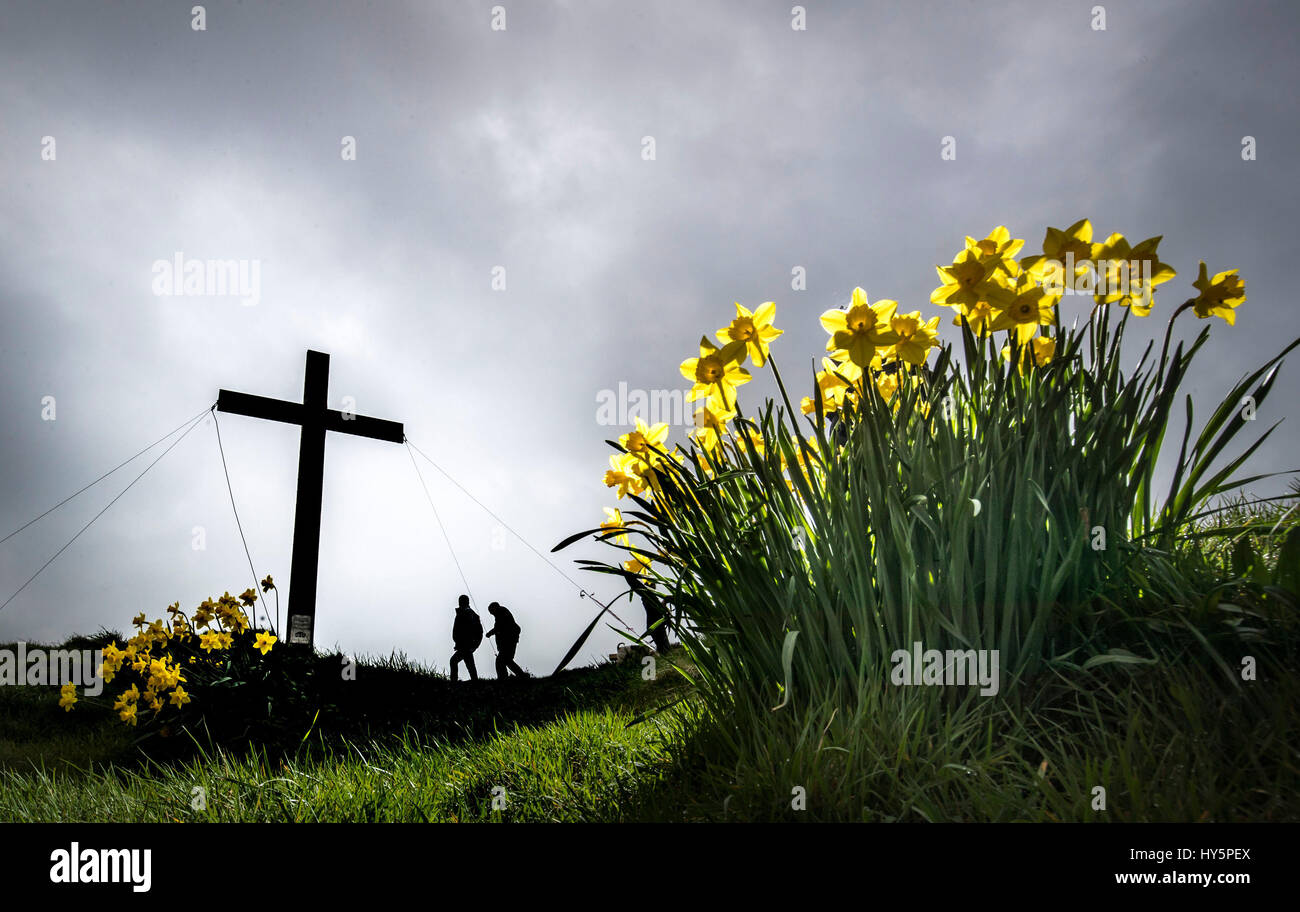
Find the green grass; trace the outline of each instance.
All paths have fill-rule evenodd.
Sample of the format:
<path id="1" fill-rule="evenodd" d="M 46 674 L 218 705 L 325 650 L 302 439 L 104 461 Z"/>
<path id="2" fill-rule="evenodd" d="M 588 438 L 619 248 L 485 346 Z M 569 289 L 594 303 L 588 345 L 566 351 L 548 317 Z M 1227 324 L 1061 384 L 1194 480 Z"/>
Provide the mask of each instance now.
<path id="1" fill-rule="evenodd" d="M 134 752 L 132 733 L 106 712 L 94 712 L 75 715 L 66 713 L 58 707 L 58 687 L 8 687 L 0 688 L 0 770 L 19 770 L 42 766 L 50 768 L 94 768 L 131 757 Z"/>
<path id="2" fill-rule="evenodd" d="M 186 729 L 173 722 L 167 737 L 158 724 L 126 728 L 108 707 L 122 688 L 118 680 L 108 685 L 98 699 L 82 698 L 70 714 L 57 707 L 58 687 L 0 687 L 0 768 L 18 769 L 66 764 L 82 768 L 106 762 L 129 762 L 140 753 L 159 761 L 183 760 L 200 747 L 252 742 L 274 755 L 297 754 L 340 742 L 365 743 L 412 731 L 425 738 L 455 741 L 485 735 L 509 726 L 547 723 L 569 712 L 635 703 L 645 689 L 629 687 L 638 670 L 630 663 L 568 670 L 552 677 L 454 682 L 398 653 L 382 657 L 357 657 L 354 677 L 342 675 L 343 657 L 336 653 L 281 655 L 270 685 L 254 692 L 248 685 L 236 691 L 214 689 L 197 698 Z M 122 638 L 110 633 L 95 637 L 74 637 L 57 648 L 95 648 L 104 639 Z"/>
<path id="3" fill-rule="evenodd" d="M 627 728 L 632 712 L 610 708 L 569 713 L 558 721 L 466 742 L 433 740 L 411 733 L 363 745 L 332 744 L 308 759 L 272 759 L 255 752 L 239 755 L 223 750 L 185 762 L 134 769 L 115 768 L 88 775 L 64 772 L 0 773 L 0 821 L 158 822 L 163 821 L 259 822 L 582 821 L 617 819 L 636 791 L 666 768 L 666 753 L 657 728 L 649 724 Z M 203 809 L 194 809 L 195 796 L 204 795 Z"/>
<path id="4" fill-rule="evenodd" d="M 1300 821 L 1300 685 L 1290 668 L 1279 669 L 1240 689 L 1199 669 L 1112 665 L 1083 674 L 1048 674 L 1025 686 L 1017 699 L 971 700 L 933 715 L 927 701 L 902 698 L 897 689 L 881 688 L 855 717 L 796 714 L 759 729 L 709 723 L 701 714 L 672 733 L 672 777 L 641 798 L 641 815 L 647 819 L 720 821 L 1139 822 Z M 795 788 L 803 789 L 804 809 L 795 810 Z"/>
<path id="5" fill-rule="evenodd" d="M 756 734 L 708 723 L 702 702 L 691 698 L 660 714 L 652 710 L 691 692 L 676 671 L 643 682 L 636 662 L 576 670 L 568 679 L 517 682 L 537 689 L 537 701 L 577 701 L 583 708 L 561 709 L 546 720 L 508 721 L 508 708 L 528 705 L 482 681 L 472 717 L 484 718 L 496 698 L 498 721 L 487 730 L 447 726 L 443 735 L 409 726 L 367 736 L 318 727 L 296 751 L 190 743 L 191 751 L 162 760 L 144 758 L 128 730 L 109 719 L 57 710 L 54 688 L 3 688 L 0 697 L 7 763 L 0 773 L 0 821 L 867 821 L 1300 821 L 1300 688 L 1292 668 L 1270 660 L 1262 663 L 1260 680 L 1240 688 L 1199 668 L 1109 665 L 1081 673 L 1044 674 L 1011 698 L 961 703 L 932 718 L 921 701 L 908 706 L 897 689 L 884 689 L 856 718 L 838 717 L 802 732 L 773 727 Z M 437 680 L 396 660 L 365 667 L 374 679 L 429 685 Z M 795 786 L 806 793 L 804 810 L 792 808 Z M 1106 789 L 1106 809 L 1094 809 L 1097 785 Z M 196 788 L 204 789 L 205 808 L 192 808 Z M 670 657 L 689 669 L 680 648 Z"/>
<path id="6" fill-rule="evenodd" d="M 331 696 L 332 715 L 291 734 L 296 746 L 206 742 L 197 735 L 164 743 L 154 735 L 140 738 L 103 710 L 79 706 L 72 714 L 57 708 L 57 688 L 11 687 L 0 689 L 0 723 L 5 734 L 5 764 L 0 769 L 0 821 L 562 821 L 618 819 L 637 804 L 635 796 L 666 770 L 667 752 L 660 722 L 640 719 L 645 711 L 676 698 L 687 684 L 675 671 L 644 682 L 639 662 L 626 662 L 573 670 L 551 678 L 453 683 L 398 656 L 361 662 L 357 680 L 347 684 L 347 701 Z M 197 787 L 205 797 L 203 810 L 192 807 Z"/>

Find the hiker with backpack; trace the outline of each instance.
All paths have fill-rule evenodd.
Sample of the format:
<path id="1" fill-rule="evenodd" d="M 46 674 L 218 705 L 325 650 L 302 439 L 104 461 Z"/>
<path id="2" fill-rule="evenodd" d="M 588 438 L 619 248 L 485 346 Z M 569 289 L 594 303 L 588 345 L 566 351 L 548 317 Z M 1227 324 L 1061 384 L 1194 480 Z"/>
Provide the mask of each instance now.
<path id="1" fill-rule="evenodd" d="M 514 658 L 521 632 L 510 611 L 496 602 L 492 602 L 487 609 L 495 617 L 495 627 L 485 635 L 489 637 L 496 636 L 497 651 L 496 666 L 498 680 L 506 678 L 512 670 L 516 676 L 526 676 L 525 672 L 515 663 Z"/>
<path id="2" fill-rule="evenodd" d="M 470 607 L 468 595 L 460 595 L 452 632 L 455 649 L 450 661 L 452 681 L 458 681 L 458 665 L 463 660 L 467 667 L 471 680 L 478 680 L 473 654 L 482 642 L 483 630 L 480 618 Z"/>

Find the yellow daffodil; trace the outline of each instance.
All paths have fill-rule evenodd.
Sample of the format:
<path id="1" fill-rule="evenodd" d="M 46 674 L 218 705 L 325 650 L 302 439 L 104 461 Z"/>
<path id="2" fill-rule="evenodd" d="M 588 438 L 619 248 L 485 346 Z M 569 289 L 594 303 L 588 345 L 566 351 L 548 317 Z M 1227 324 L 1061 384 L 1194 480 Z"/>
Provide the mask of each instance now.
<path id="1" fill-rule="evenodd" d="M 700 355 L 696 358 L 691 358 L 682 362 L 680 370 L 683 377 L 693 382 L 693 386 L 687 394 L 686 401 L 692 401 L 703 398 L 717 398 L 726 409 L 734 403 L 737 386 L 750 381 L 751 375 L 737 364 L 737 355 L 743 351 L 746 343 L 733 341 L 720 349 L 712 344 L 707 337 L 702 336 L 699 345 Z"/>
<path id="2" fill-rule="evenodd" d="M 895 356 L 908 363 L 915 365 L 924 364 L 930 349 L 938 346 L 938 326 L 940 318 L 936 316 L 927 322 L 923 321 L 919 310 L 905 315 L 896 315 L 891 319 L 890 324 L 898 339 L 892 350 Z"/>
<path id="3" fill-rule="evenodd" d="M 183 687 L 177 687 L 170 695 L 169 702 L 173 705 L 179 708 L 191 702 L 191 696 L 185 691 Z"/>
<path id="4" fill-rule="evenodd" d="M 1022 374 L 1027 367 L 1045 365 L 1051 361 L 1055 354 L 1056 348 L 1056 341 L 1050 337 L 1038 335 L 1032 338 L 1020 348 L 1020 362 L 1017 367 Z M 1002 348 L 1002 357 L 1007 360 L 1011 360 L 1012 352 L 1010 344 Z"/>
<path id="5" fill-rule="evenodd" d="M 1042 255 L 1021 259 L 1020 264 L 1023 269 L 1050 287 L 1053 293 L 1062 294 L 1066 287 L 1073 287 L 1074 279 L 1086 273 L 1092 266 L 1101 246 L 1092 242 L 1093 227 L 1085 217 L 1064 230 L 1049 227 L 1045 236 Z M 1067 264 L 1072 260 L 1074 266 L 1073 275 L 1067 275 Z"/>
<path id="6" fill-rule="evenodd" d="M 205 627 L 209 625 L 215 615 L 217 606 L 212 599 L 205 599 L 195 611 L 193 615 L 193 622 L 196 626 Z"/>
<path id="7" fill-rule="evenodd" d="M 854 363 L 849 357 L 847 352 L 837 351 L 832 353 L 829 359 L 823 358 L 822 363 L 825 370 L 837 374 L 851 386 L 858 384 L 863 375 L 863 368 Z M 876 368 L 881 367 L 881 359 L 877 356 L 869 367 Z"/>
<path id="8" fill-rule="evenodd" d="M 662 451 L 669 435 L 669 427 L 667 423 L 659 423 L 650 428 L 639 416 L 635 420 L 635 430 L 621 436 L 618 441 L 628 452 L 642 459 L 648 460 L 656 455 L 655 450 Z"/>
<path id="9" fill-rule="evenodd" d="M 816 375 L 817 384 L 821 392 L 823 413 L 828 414 L 840 411 L 843 407 L 845 395 L 850 387 L 832 373 L 825 371 L 819 371 Z M 800 405 L 802 414 L 813 415 L 816 411 L 816 400 L 812 397 L 802 397 Z"/>
<path id="10" fill-rule="evenodd" d="M 715 403 L 710 402 L 696 410 L 693 418 L 695 426 L 689 433 L 693 440 L 706 451 L 713 451 L 726 433 L 726 422 L 735 417 L 735 411 L 725 409 Z"/>
<path id="11" fill-rule="evenodd" d="M 640 494 L 644 489 L 644 485 L 633 469 L 636 459 L 632 454 L 619 453 L 609 456 L 610 469 L 605 473 L 604 482 L 606 486 L 617 488 L 617 495 L 620 499 L 629 493 Z"/>
<path id="12" fill-rule="evenodd" d="M 1038 366 L 1042 366 L 1050 362 L 1054 357 L 1056 350 L 1056 340 L 1050 337 L 1042 336 L 1037 336 L 1031 339 L 1030 351 L 1034 364 Z"/>
<path id="13" fill-rule="evenodd" d="M 817 385 L 820 389 L 823 402 L 823 412 L 827 414 L 839 411 L 843 408 L 846 395 L 862 375 L 862 369 L 850 361 L 838 362 L 828 358 L 822 358 L 823 370 L 818 372 L 815 377 Z M 801 401 L 801 411 L 805 414 L 815 414 L 815 400 L 811 397 L 804 397 Z"/>
<path id="14" fill-rule="evenodd" d="M 600 524 L 600 528 L 612 531 L 616 530 L 621 531 L 625 529 L 623 517 L 620 509 L 607 507 L 603 509 L 607 519 Z"/>
<path id="15" fill-rule="evenodd" d="M 125 652 L 116 645 L 116 641 L 111 641 L 102 651 L 103 660 L 100 668 L 101 675 L 106 683 L 111 683 L 115 675 L 120 668 L 126 656 Z"/>
<path id="16" fill-rule="evenodd" d="M 735 304 L 737 315 L 732 323 L 718 331 L 717 336 L 725 345 L 732 343 L 742 343 L 736 357 L 741 358 L 747 353 L 756 367 L 763 367 L 769 355 L 769 344 L 784 332 L 772 326 L 775 314 L 775 302 L 764 302 L 752 313 L 737 302 Z"/>
<path id="17" fill-rule="evenodd" d="M 135 616 L 132 621 L 133 625 L 138 627 L 143 626 L 146 622 L 145 614 L 142 612 Z"/>
<path id="18" fill-rule="evenodd" d="M 882 373 L 875 379 L 875 387 L 882 398 L 888 403 L 892 400 L 900 385 L 901 371 L 900 372 Z"/>
<path id="19" fill-rule="evenodd" d="M 264 580 L 262 580 L 260 584 L 263 592 L 269 591 L 275 587 L 272 577 L 269 573 Z"/>
<path id="20" fill-rule="evenodd" d="M 848 310 L 831 309 L 821 315 L 821 324 L 831 336 L 826 348 L 830 351 L 845 350 L 852 362 L 862 368 L 869 367 L 877 354 L 877 350 L 894 344 L 899 340 L 889 323 L 897 308 L 897 301 L 881 300 L 869 305 L 866 294 L 860 287 L 854 289 Z"/>
<path id="21" fill-rule="evenodd" d="M 257 593 L 255 588 L 248 588 L 239 596 L 239 600 L 247 607 L 251 607 L 255 605 L 257 600 Z"/>
<path id="22" fill-rule="evenodd" d="M 1197 316 L 1203 319 L 1213 316 L 1221 316 L 1230 326 L 1235 324 L 1235 308 L 1245 301 L 1244 282 L 1237 274 L 1237 268 L 1217 273 L 1209 279 L 1206 264 L 1200 261 L 1198 279 L 1193 284 L 1200 293 L 1193 301 L 1193 308 Z"/>
<path id="23" fill-rule="evenodd" d="M 633 557 L 622 565 L 625 570 L 630 573 L 641 574 L 647 572 L 651 567 L 650 560 L 643 552 L 633 551 Z"/>
<path id="24" fill-rule="evenodd" d="M 76 687 L 73 683 L 69 682 L 61 686 L 60 698 L 58 705 L 66 710 L 64 711 L 69 713 L 78 700 L 76 691 Z"/>
<path id="25" fill-rule="evenodd" d="M 148 679 L 148 686 L 152 689 L 157 689 L 166 681 L 168 674 L 168 666 L 165 659 L 154 659 L 149 664 L 148 670 L 149 674 Z"/>
<path id="26" fill-rule="evenodd" d="M 988 294 L 995 286 L 993 279 L 1001 261 L 982 258 L 977 249 L 967 248 L 958 254 L 950 266 L 935 266 L 942 284 L 931 292 L 931 303 L 953 307 L 972 307 L 988 298 Z"/>
<path id="27" fill-rule="evenodd" d="M 634 457 L 629 464 L 632 471 L 640 481 L 642 490 L 651 489 L 657 497 L 662 495 L 660 488 L 660 472 L 657 467 L 665 464 L 665 459 L 661 456 L 653 462 L 642 460 Z M 675 461 L 680 462 L 680 458 L 676 453 L 672 453 L 667 456 Z"/>
<path id="28" fill-rule="evenodd" d="M 1008 330 L 1015 331 L 1022 344 L 1032 337 L 1039 325 L 1052 325 L 1056 323 L 1055 308 L 1060 296 L 1048 294 L 1043 287 L 1033 282 L 1027 274 L 1022 274 L 1015 286 L 995 302 L 998 312 L 990 327 L 994 331 Z"/>
<path id="29" fill-rule="evenodd" d="M 209 653 L 216 649 L 220 649 L 220 643 L 219 634 L 215 632 L 207 632 L 200 635 L 200 648 Z"/>
<path id="30" fill-rule="evenodd" d="M 960 326 L 964 317 L 972 332 L 978 336 L 991 331 L 990 327 L 997 314 L 988 301 L 981 301 L 972 306 L 959 308 L 959 313 L 952 321 L 954 326 Z"/>
<path id="31" fill-rule="evenodd" d="M 620 510 L 616 508 L 604 508 L 607 519 L 600 524 L 600 528 L 611 533 L 619 533 L 606 540 L 615 542 L 617 544 L 626 546 L 630 545 L 630 539 Z"/>
<path id="32" fill-rule="evenodd" d="M 628 462 L 628 469 L 635 481 L 635 486 L 630 489 L 633 494 L 644 496 L 653 496 L 657 498 L 662 498 L 662 491 L 659 471 L 649 463 L 634 458 Z M 650 494 L 646 495 L 647 490 Z"/>
<path id="33" fill-rule="evenodd" d="M 1122 234 L 1114 233 L 1100 247 L 1098 258 L 1099 278 L 1106 286 L 1094 296 L 1098 303 L 1105 304 L 1117 302 L 1122 306 L 1130 307 L 1135 315 L 1144 317 L 1150 314 L 1155 287 L 1177 276 L 1172 267 L 1160 262 L 1156 249 L 1163 236 L 1151 237 L 1132 247 Z"/>
<path id="34" fill-rule="evenodd" d="M 264 655 L 268 654 L 271 650 L 274 644 L 278 641 L 277 637 L 265 631 L 257 632 L 254 644 L 254 648 L 258 650 Z"/>
<path id="35" fill-rule="evenodd" d="M 132 703 L 121 708 L 119 712 L 119 717 L 122 722 L 134 726 L 137 724 L 137 709 L 136 705 Z"/>
<path id="36" fill-rule="evenodd" d="M 1013 276 L 1020 270 L 1014 258 L 1023 246 L 1025 240 L 1011 238 L 1009 230 L 1004 226 L 998 226 L 983 239 L 978 241 L 968 235 L 966 239 L 966 248 L 975 252 L 982 261 L 989 263 L 1009 276 Z"/>

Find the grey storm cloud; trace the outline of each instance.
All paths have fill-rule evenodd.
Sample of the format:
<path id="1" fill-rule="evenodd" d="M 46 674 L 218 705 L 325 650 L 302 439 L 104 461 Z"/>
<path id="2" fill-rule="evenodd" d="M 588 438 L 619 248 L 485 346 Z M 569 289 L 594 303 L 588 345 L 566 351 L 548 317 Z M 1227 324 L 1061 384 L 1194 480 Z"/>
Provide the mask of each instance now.
<path id="1" fill-rule="evenodd" d="M 1035 252 L 1045 229 L 1089 216 L 1100 234 L 1163 235 L 1162 258 L 1180 272 L 1159 300 L 1166 311 L 1188 294 L 1200 257 L 1214 270 L 1240 267 L 1249 298 L 1234 329 L 1219 326 L 1188 390 L 1205 411 L 1231 382 L 1300 333 L 1291 287 L 1297 187 L 1297 9 L 1292 3 L 1152 3 L 1105 3 L 1106 31 L 1091 28 L 1093 3 L 806 3 L 807 30 L 791 29 L 791 3 L 505 3 L 507 29 L 491 29 L 492 3 L 206 3 L 206 31 L 191 30 L 191 3 L 9 3 L 0 32 L 0 446 L 2 536 L 214 402 L 219 387 L 298 400 L 306 349 L 332 353 L 330 406 L 404 422 L 410 439 L 539 551 L 596 522 L 615 499 L 599 482 L 616 429 L 595 420 L 602 389 L 681 389 L 677 365 L 741 303 L 778 302 L 778 354 L 786 379 L 808 377 L 826 339 L 816 317 L 858 287 L 928 313 L 935 264 L 948 262 L 965 237 L 1005 224 Z M 203 421 L 0 613 L 0 639 L 54 640 L 250 584 L 211 421 Z M 455 597 L 465 589 L 406 453 L 397 445 L 331 434 L 326 458 L 317 642 L 357 653 L 405 652 L 446 667 Z M 493 598 L 511 607 L 524 628 L 520 662 L 547 672 L 595 612 L 578 590 L 426 463 L 421 467 L 480 610 Z M 219 418 L 233 488 L 256 569 L 288 584 L 297 453 L 296 428 L 226 414 Z M 144 468 L 161 447 L 0 546 L 0 599 L 6 599 Z M 250 307 L 233 296 L 155 296 L 153 263 L 185 258 L 258 261 L 261 293 Z M 1253 466 L 1259 472 L 1297 469 L 1295 398 L 1279 394 L 1259 417 L 1285 421 Z M 582 574 L 570 561 L 608 550 L 585 544 L 551 557 L 564 573 L 606 598 L 618 593 L 611 578 Z M 582 657 L 607 653 L 621 638 L 602 628 Z M 1163 331 L 1159 308 L 1134 336 Z M 1242 161 L 1241 140 L 1256 138 L 1258 160 Z M 625 601 L 618 613 L 635 626 L 645 615 Z M 956 160 L 939 157 L 943 136 L 956 139 Z M 793 267 L 807 270 L 807 290 L 791 289 Z M 44 137 L 56 139 L 56 160 L 41 159 Z M 344 136 L 356 139 L 356 161 L 341 156 Z M 54 397 L 57 419 L 42 420 L 44 397 Z M 492 289 L 493 268 L 505 267 L 506 289 Z M 642 158 L 643 137 L 654 137 L 655 160 Z"/>

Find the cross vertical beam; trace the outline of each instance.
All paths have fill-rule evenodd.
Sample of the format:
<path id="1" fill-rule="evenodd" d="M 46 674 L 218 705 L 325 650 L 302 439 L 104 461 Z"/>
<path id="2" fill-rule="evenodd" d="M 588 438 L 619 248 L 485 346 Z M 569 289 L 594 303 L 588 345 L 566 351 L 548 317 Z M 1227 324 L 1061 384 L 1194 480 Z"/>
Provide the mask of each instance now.
<path id="1" fill-rule="evenodd" d="M 328 408 L 329 354 L 308 350 L 306 361 L 303 402 L 300 404 L 221 389 L 217 405 L 218 411 L 301 425 L 301 434 L 288 609 L 289 619 L 288 643 L 310 646 L 314 643 L 314 630 L 323 492 L 323 475 L 326 432 L 332 431 L 399 443 L 406 441 L 402 423 L 367 417 Z"/>
<path id="2" fill-rule="evenodd" d="M 294 530 L 291 563 L 290 596 L 288 608 L 290 643 L 313 643 L 318 574 L 326 428 L 323 420 L 328 402 L 329 354 L 308 350 L 306 360 Z"/>

